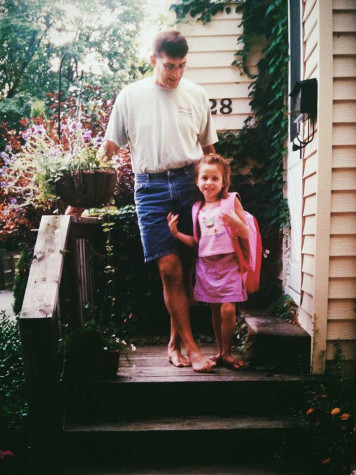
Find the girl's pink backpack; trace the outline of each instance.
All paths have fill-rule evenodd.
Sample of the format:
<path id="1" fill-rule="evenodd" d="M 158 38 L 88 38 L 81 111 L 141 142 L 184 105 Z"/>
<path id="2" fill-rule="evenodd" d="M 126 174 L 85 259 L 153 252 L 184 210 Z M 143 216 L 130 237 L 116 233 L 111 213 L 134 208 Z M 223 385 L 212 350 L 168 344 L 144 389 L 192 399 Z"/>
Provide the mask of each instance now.
<path id="1" fill-rule="evenodd" d="M 244 240 L 240 238 L 231 230 L 230 234 L 233 239 L 242 272 L 245 270 L 244 277 L 247 294 L 255 293 L 259 288 L 262 253 L 262 242 L 258 224 L 256 218 L 248 212 L 244 211 L 250 231 L 248 240 Z M 226 199 L 221 200 L 221 207 L 223 212 L 228 213 L 235 208 L 235 197 L 239 197 L 237 193 L 229 193 Z"/>

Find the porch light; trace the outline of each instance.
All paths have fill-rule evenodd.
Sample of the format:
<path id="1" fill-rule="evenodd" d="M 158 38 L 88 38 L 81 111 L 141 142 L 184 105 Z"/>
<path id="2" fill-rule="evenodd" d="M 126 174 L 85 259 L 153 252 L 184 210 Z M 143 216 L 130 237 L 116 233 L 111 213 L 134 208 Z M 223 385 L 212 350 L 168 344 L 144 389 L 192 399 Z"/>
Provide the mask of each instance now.
<path id="1" fill-rule="evenodd" d="M 293 151 L 301 150 L 314 140 L 315 130 L 315 122 L 317 115 L 317 79 L 307 79 L 309 80 L 297 81 L 290 95 L 292 99 L 291 104 L 291 111 L 293 119 L 293 122 L 297 124 L 297 132 L 295 137 L 292 137 L 293 141 Z M 306 132 L 304 135 L 303 130 L 306 126 Z"/>

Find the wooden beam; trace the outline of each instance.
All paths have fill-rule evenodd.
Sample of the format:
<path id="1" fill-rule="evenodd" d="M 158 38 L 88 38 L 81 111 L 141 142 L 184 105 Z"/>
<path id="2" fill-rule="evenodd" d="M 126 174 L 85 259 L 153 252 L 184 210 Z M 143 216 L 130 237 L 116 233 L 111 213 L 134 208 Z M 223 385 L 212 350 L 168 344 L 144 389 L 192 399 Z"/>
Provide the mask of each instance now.
<path id="1" fill-rule="evenodd" d="M 329 274 L 330 228 L 332 161 L 332 118 L 333 104 L 332 100 L 333 86 L 332 68 L 333 64 L 332 52 L 333 48 L 333 38 L 332 29 L 333 23 L 332 0 L 325 0 L 317 3 L 319 26 L 319 37 L 318 41 L 319 47 L 318 122 L 318 142 L 317 146 L 319 159 L 317 175 L 316 231 L 315 236 L 315 257 L 314 300 L 314 333 L 313 344 L 312 373 L 324 372 L 326 361 L 327 325 Z"/>
<path id="2" fill-rule="evenodd" d="M 28 281 L 21 313 L 20 320 L 26 318 L 51 318 L 54 314 L 58 299 L 60 281 L 69 233 L 70 224 L 72 216 L 43 216 L 41 221 Z"/>

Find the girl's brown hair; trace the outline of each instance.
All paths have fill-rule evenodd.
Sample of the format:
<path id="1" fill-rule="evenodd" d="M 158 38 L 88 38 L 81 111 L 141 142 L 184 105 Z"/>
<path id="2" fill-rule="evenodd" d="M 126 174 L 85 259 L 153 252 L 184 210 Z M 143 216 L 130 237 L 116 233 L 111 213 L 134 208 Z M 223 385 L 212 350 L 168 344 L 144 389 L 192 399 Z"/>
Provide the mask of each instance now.
<path id="1" fill-rule="evenodd" d="M 199 172 L 201 165 L 207 164 L 211 165 L 215 165 L 219 166 L 222 172 L 223 181 L 223 185 L 218 197 L 220 199 L 226 198 L 227 196 L 230 185 L 231 170 L 230 165 L 232 159 L 226 159 L 220 155 L 215 153 L 209 153 L 211 154 L 204 155 L 197 163 L 195 167 L 195 179 L 198 180 Z M 198 196 L 200 201 L 204 201 L 204 197 L 198 188 Z"/>

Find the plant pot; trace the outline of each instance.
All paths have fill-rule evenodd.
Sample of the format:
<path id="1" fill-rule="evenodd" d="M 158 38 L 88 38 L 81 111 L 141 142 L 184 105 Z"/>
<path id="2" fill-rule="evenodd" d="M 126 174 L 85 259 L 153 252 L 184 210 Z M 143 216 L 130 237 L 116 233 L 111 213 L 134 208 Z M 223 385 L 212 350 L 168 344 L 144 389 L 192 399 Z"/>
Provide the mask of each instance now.
<path id="1" fill-rule="evenodd" d="M 57 196 L 69 206 L 87 208 L 100 207 L 108 203 L 114 193 L 117 180 L 117 173 L 115 169 L 107 167 L 108 168 L 79 169 L 67 174 L 59 179 L 56 183 L 56 190 Z"/>
<path id="2" fill-rule="evenodd" d="M 99 365 L 98 376 L 104 378 L 113 378 L 117 376 L 118 368 L 119 367 L 120 351 L 104 351 L 101 355 L 99 361 Z"/>

